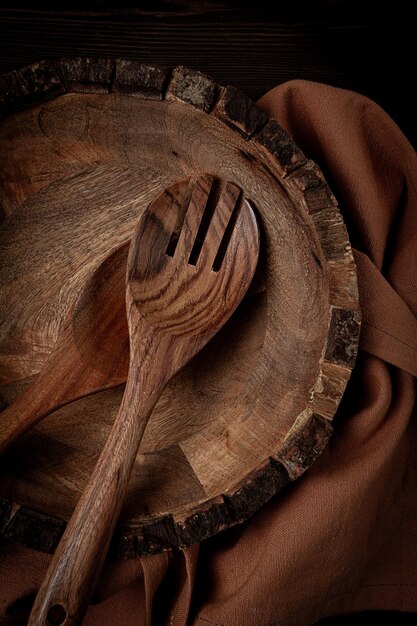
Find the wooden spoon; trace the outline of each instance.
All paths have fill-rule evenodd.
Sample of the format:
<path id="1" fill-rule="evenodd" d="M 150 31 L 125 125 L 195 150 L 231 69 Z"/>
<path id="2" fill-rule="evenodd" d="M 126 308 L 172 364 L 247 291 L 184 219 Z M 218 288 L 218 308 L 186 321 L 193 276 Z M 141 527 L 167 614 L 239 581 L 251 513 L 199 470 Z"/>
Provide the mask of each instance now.
<path id="1" fill-rule="evenodd" d="M 72 401 L 94 392 L 121 384 L 126 381 L 129 356 L 128 332 L 124 297 L 120 298 L 120 285 L 124 284 L 125 265 L 128 248 L 126 244 L 111 254 L 96 270 L 83 289 L 51 354 L 41 371 L 18 399 L 0 414 L 0 454 L 13 443 L 16 439 L 49 414 L 58 408 Z"/>
<path id="2" fill-rule="evenodd" d="M 259 233 L 254 213 L 236 185 L 228 182 L 217 187 L 212 176 L 203 175 L 195 182 L 184 180 L 165 190 L 142 215 L 132 240 L 128 261 L 126 281 L 126 299 L 130 340 L 130 366 L 125 392 L 118 414 L 106 444 L 55 553 L 36 599 L 29 621 L 30 625 L 68 625 L 80 624 L 86 611 L 92 590 L 99 576 L 112 534 L 122 506 L 131 472 L 149 416 L 165 384 L 181 368 L 201 349 L 226 321 L 240 302 L 254 274 L 259 250 Z"/>

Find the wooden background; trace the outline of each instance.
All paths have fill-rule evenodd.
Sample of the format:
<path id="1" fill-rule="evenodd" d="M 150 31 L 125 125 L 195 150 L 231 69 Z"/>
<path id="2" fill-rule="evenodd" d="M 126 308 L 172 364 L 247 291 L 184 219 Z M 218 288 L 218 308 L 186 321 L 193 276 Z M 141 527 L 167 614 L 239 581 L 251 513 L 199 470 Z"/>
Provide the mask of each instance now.
<path id="1" fill-rule="evenodd" d="M 0 1 L 0 72 L 12 70 L 41 59 L 80 55 L 101 56 L 121 56 L 164 65 L 183 64 L 210 74 L 219 83 L 235 85 L 255 100 L 278 83 L 296 78 L 318 81 L 358 91 L 370 97 L 387 110 L 415 146 L 417 142 L 416 102 L 412 92 L 415 79 L 415 44 L 414 21 L 403 1 L 387 4 L 350 0 L 333 0 L 282 2 L 260 0 L 244 1 L 188 0 L 126 1 L 61 1 L 53 9 L 48 2 L 9 2 Z M 415 624 L 417 616 L 369 612 L 358 615 L 322 621 L 320 626 L 350 626 L 364 624 L 383 626 Z"/>
<path id="2" fill-rule="evenodd" d="M 102 55 L 130 57 L 146 62 L 174 65 L 184 64 L 210 74 L 217 82 L 234 84 L 254 100 L 280 82 L 296 78 L 319 81 L 359 91 L 374 99 L 389 112 L 413 143 L 417 144 L 416 104 L 412 89 L 415 78 L 415 45 L 414 20 L 403 0 L 392 3 L 374 3 L 352 0 L 289 1 L 263 0 L 240 1 L 200 0 L 95 1 L 63 0 L 50 9 L 47 2 L 3 0 L 0 4 L 0 72 L 17 68 L 43 58 L 56 58 L 66 55 Z"/>

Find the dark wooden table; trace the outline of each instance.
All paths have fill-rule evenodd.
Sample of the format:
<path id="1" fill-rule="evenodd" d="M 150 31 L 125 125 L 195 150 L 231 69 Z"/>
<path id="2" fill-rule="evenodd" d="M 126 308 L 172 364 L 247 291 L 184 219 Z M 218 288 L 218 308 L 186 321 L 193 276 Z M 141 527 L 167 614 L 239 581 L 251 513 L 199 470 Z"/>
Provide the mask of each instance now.
<path id="1" fill-rule="evenodd" d="M 49 2 L 11 1 L 0 2 L 0 72 L 5 72 L 40 60 L 79 55 L 100 56 L 121 56 L 164 65 L 184 64 L 210 74 L 220 83 L 235 85 L 254 100 L 279 83 L 296 78 L 318 81 L 360 92 L 375 100 L 390 114 L 413 144 L 417 145 L 416 103 L 413 96 L 415 45 L 414 22 L 406 3 L 401 0 L 387 5 L 346 0 L 299 1 L 282 3 L 271 0 L 232 1 L 210 0 L 150 0 L 139 2 L 123 0 L 61 1 L 52 8 Z M 384 626 L 417 624 L 417 615 L 381 612 L 368 612 L 359 615 L 323 620 L 320 626 L 349 626 L 365 624 Z"/>
<path id="2" fill-rule="evenodd" d="M 359 91 L 374 99 L 389 112 L 413 143 L 417 145 L 417 128 L 414 97 L 412 93 L 415 71 L 413 60 L 415 47 L 414 21 L 406 4 L 401 0 L 394 3 L 369 3 L 352 0 L 332 0 L 281 2 L 270 0 L 233 1 L 209 0 L 149 0 L 140 2 L 131 0 L 61 1 L 51 10 L 49 2 L 11 1 L 0 1 L 0 71 L 8 71 L 44 58 L 56 58 L 67 55 L 123 56 L 166 65 L 184 64 L 210 74 L 217 82 L 234 84 L 254 100 L 280 82 L 296 78 L 318 81 Z"/>

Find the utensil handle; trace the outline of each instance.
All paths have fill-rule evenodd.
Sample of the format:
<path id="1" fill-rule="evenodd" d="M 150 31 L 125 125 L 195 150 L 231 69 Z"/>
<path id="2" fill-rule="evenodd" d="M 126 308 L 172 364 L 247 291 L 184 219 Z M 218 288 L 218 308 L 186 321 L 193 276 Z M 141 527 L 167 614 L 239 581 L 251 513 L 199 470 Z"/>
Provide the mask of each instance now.
<path id="1" fill-rule="evenodd" d="M 108 548 L 126 493 L 131 472 L 148 418 L 160 392 L 147 393 L 143 386 L 143 379 L 139 381 L 140 373 L 136 367 L 131 367 L 122 403 L 108 439 L 91 476 L 70 520 L 51 562 L 34 604 L 28 624 L 32 626 L 75 626 L 81 623 L 93 590 L 100 573 Z"/>

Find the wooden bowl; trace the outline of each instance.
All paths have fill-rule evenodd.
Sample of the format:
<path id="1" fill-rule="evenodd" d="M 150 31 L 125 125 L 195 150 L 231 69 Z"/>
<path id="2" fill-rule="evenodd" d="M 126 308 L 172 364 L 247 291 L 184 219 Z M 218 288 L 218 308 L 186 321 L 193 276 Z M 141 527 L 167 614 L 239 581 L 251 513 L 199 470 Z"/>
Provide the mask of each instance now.
<path id="1" fill-rule="evenodd" d="M 2 227 L 0 261 L 0 392 L 4 406 L 13 401 L 43 365 L 68 314 L 86 280 L 110 252 L 129 240 L 141 210 L 166 186 L 180 178 L 208 172 L 238 184 L 257 209 L 262 229 L 262 256 L 250 293 L 218 336 L 167 387 L 153 413 L 140 450 L 122 515 L 117 542 L 120 556 L 129 557 L 192 544 L 246 519 L 288 482 L 306 471 L 325 446 L 332 430 L 331 422 L 356 359 L 360 318 L 355 267 L 347 234 L 335 199 L 317 166 L 305 157 L 282 128 L 233 87 L 219 87 L 211 78 L 180 66 L 172 70 L 125 60 L 72 59 L 53 64 L 42 62 L 5 76 L 1 82 L 0 171 Z M 120 387 L 88 396 L 56 411 L 20 440 L 0 461 L 0 526 L 2 535 L 44 551 L 53 551 L 103 445 L 119 405 L 124 389 Z M 119 297 L 124 300 L 124 284 L 121 280 Z"/>

